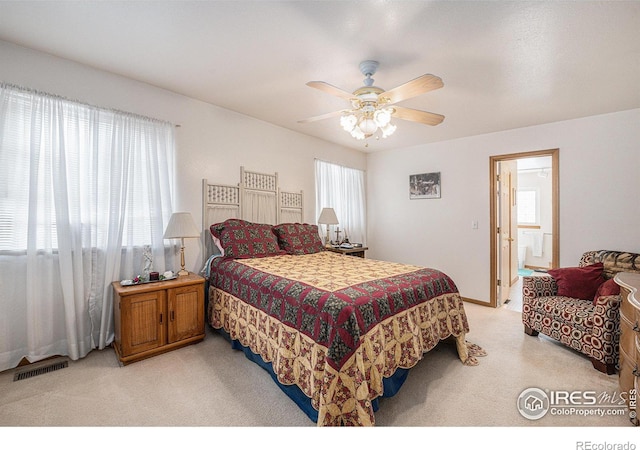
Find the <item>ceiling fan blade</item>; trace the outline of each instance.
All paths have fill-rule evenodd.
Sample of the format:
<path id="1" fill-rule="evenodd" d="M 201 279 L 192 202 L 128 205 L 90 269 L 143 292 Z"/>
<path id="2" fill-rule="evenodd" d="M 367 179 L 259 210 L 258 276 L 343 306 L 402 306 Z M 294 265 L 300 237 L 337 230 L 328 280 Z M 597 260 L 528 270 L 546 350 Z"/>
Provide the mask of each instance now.
<path id="1" fill-rule="evenodd" d="M 381 96 L 388 100 L 388 104 L 393 104 L 419 95 L 443 87 L 444 85 L 441 78 L 437 76 L 429 74 L 425 74 L 400 86 L 384 92 Z"/>
<path id="2" fill-rule="evenodd" d="M 407 120 L 433 126 L 440 124 L 445 118 L 443 115 L 398 106 L 393 106 L 394 112 L 392 116 L 400 119 Z"/>
<path id="3" fill-rule="evenodd" d="M 347 110 L 341 110 L 325 114 L 304 119 L 298 121 L 298 123 L 308 123 L 317 121 L 338 116 L 344 113 Z"/>
<path id="4" fill-rule="evenodd" d="M 324 92 L 347 100 L 351 100 L 354 96 L 353 94 L 343 90 L 325 82 L 319 81 L 311 81 L 305 84 L 309 86 L 320 90 Z"/>

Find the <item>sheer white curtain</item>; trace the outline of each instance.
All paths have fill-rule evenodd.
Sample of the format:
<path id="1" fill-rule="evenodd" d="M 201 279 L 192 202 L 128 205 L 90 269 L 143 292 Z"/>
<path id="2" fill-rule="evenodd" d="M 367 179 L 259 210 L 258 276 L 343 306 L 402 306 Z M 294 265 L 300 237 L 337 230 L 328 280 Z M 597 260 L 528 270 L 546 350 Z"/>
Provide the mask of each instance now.
<path id="1" fill-rule="evenodd" d="M 366 208 L 365 185 L 365 175 L 363 171 L 319 160 L 315 160 L 316 219 L 324 207 L 331 207 L 335 210 L 339 223 L 339 227 L 345 233 L 351 242 L 366 244 Z M 343 239 L 345 234 L 340 234 Z M 333 234 L 331 239 L 336 239 Z"/>
<path id="2" fill-rule="evenodd" d="M 171 124 L 129 114 L 94 107 L 54 96 L 0 83 L 0 312 L 0 371 L 15 367 L 24 356 L 32 362 L 54 355 L 67 355 L 72 359 L 81 358 L 94 348 L 103 348 L 113 340 L 112 281 L 130 277 L 142 270 L 142 247 L 152 246 L 154 269 L 174 268 L 174 253 L 171 248 L 166 249 L 162 234 L 172 212 L 174 133 Z"/>

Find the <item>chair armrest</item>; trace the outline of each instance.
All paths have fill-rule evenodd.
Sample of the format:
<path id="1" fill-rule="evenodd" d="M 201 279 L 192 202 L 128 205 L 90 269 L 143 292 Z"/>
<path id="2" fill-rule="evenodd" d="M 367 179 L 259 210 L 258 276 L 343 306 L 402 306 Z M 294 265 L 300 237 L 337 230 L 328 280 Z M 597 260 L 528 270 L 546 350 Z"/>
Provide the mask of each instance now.
<path id="1" fill-rule="evenodd" d="M 609 296 L 603 296 L 597 297 L 594 301 L 594 316 L 599 316 L 602 318 L 598 321 L 594 320 L 594 323 L 603 323 L 602 329 L 612 331 L 619 330 L 619 310 L 621 303 L 621 295 L 611 295 Z"/>
<path id="2" fill-rule="evenodd" d="M 558 289 L 556 281 L 551 275 L 544 275 L 542 276 L 524 276 L 522 280 L 522 287 L 523 303 L 527 299 L 532 299 L 540 297 L 556 296 Z"/>
<path id="3" fill-rule="evenodd" d="M 594 300 L 593 317 L 593 322 L 594 326 L 592 331 L 594 339 L 598 339 L 601 343 L 601 350 L 603 354 L 612 355 L 613 361 L 617 361 L 618 349 L 620 334 L 620 315 L 619 310 L 621 303 L 621 295 L 613 295 L 611 296 L 600 296 Z"/>

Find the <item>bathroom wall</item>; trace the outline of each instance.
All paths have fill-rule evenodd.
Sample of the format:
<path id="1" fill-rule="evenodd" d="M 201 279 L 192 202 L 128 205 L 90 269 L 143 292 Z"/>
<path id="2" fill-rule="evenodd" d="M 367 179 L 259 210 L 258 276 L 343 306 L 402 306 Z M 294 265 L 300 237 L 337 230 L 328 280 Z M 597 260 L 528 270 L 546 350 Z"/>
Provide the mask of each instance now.
<path id="1" fill-rule="evenodd" d="M 518 227 L 519 266 L 532 269 L 541 268 L 547 269 L 551 267 L 552 255 L 552 194 L 551 157 L 533 158 L 518 160 L 518 175 L 517 179 L 518 189 L 534 189 L 538 194 L 538 200 L 539 228 Z M 524 255 L 524 261 L 519 260 Z"/>

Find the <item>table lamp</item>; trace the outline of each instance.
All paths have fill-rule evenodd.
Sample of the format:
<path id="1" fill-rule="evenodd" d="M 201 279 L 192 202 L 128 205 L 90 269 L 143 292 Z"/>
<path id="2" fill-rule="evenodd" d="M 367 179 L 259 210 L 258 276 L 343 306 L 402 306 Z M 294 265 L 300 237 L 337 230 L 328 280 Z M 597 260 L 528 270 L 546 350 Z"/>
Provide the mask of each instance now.
<path id="1" fill-rule="evenodd" d="M 164 239 L 181 239 L 181 269 L 178 273 L 179 276 L 187 275 L 190 273 L 185 270 L 184 243 L 184 238 L 195 238 L 200 237 L 200 233 L 195 224 L 194 220 L 189 212 L 177 212 L 172 214 L 168 225 L 164 234 Z"/>
<path id="2" fill-rule="evenodd" d="M 323 208 L 320 215 L 318 219 L 318 223 L 326 225 L 326 231 L 325 246 L 330 246 L 330 242 L 329 229 L 330 225 L 336 225 L 339 223 L 335 212 L 333 208 Z"/>

